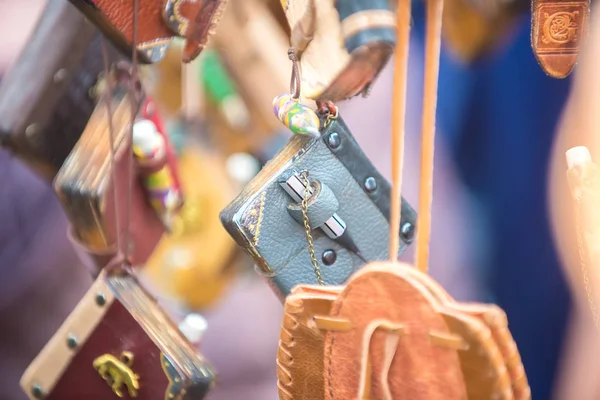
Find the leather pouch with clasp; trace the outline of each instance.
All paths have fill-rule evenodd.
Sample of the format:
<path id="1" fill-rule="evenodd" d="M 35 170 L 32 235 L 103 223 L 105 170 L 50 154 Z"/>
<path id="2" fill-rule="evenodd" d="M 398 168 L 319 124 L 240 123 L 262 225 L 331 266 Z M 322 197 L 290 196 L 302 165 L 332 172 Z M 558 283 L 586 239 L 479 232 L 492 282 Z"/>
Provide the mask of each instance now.
<path id="1" fill-rule="evenodd" d="M 21 386 L 30 399 L 62 400 L 70 399 L 102 400 L 122 397 L 143 400 L 183 399 L 188 400 L 202 400 L 209 390 L 214 378 L 212 369 L 198 352 L 186 339 L 155 302 L 139 285 L 135 279 L 129 276 L 108 276 L 102 273 L 58 331 L 28 368 L 21 379 Z"/>
<path id="2" fill-rule="evenodd" d="M 138 23 L 137 32 L 137 49 L 142 57 L 142 61 L 153 63 L 159 61 L 164 57 L 166 49 L 174 37 L 182 37 L 186 39 L 186 43 L 183 57 L 185 61 L 190 61 L 198 55 L 206 44 L 210 33 L 214 30 L 226 4 L 226 0 L 198 0 L 194 1 L 176 0 L 138 0 L 138 6 L 136 19 Z M 98 0 L 69 0 L 77 7 L 120 48 L 130 53 L 133 41 L 134 1 Z"/>
<path id="3" fill-rule="evenodd" d="M 70 238 L 95 260 L 98 268 L 105 267 L 118 252 L 117 243 L 119 235 L 129 238 L 130 263 L 134 266 L 142 266 L 150 256 L 164 232 L 164 226 L 155 210 L 151 206 L 135 166 L 130 167 L 131 151 L 130 125 L 133 111 L 131 95 L 125 85 L 119 85 L 113 90 L 109 117 L 107 103 L 104 99 L 100 100 L 84 132 L 57 175 L 54 184 L 57 195 L 71 223 Z M 113 164 L 111 153 L 111 123 L 114 136 L 115 159 Z M 111 169 L 116 168 L 114 176 Z M 127 229 L 129 234 L 125 235 Z"/>
<path id="4" fill-rule="evenodd" d="M 0 136 L 1 144 L 47 179 L 53 179 L 82 133 L 94 109 L 96 100 L 92 92 L 103 70 L 102 41 L 101 34 L 69 3 L 62 0 L 49 0 L 31 37 L 16 62 L 3 78 L 0 84 Z M 108 63 L 119 61 L 123 57 L 113 46 L 107 45 Z"/>
<path id="5" fill-rule="evenodd" d="M 311 264 L 304 227 L 296 204 L 281 187 L 280 180 L 294 171 L 308 171 L 310 180 L 319 183 L 328 197 L 318 196 L 311 201 L 308 212 L 312 217 L 311 222 L 317 225 L 335 212 L 345 221 L 346 229 L 358 248 L 360 256 L 330 238 L 319 229 L 312 230 L 316 256 L 325 283 L 329 285 L 342 284 L 367 261 L 388 259 L 389 230 L 390 186 L 364 154 L 342 119 L 338 118 L 325 123 L 319 138 L 313 139 L 296 135 L 263 169 L 231 204 L 221 212 L 221 221 L 232 237 L 252 258 L 259 273 L 265 276 L 280 299 L 288 295 L 293 287 L 299 284 L 316 284 L 317 280 Z M 413 238 L 416 215 L 408 203 L 402 202 L 402 232 L 399 251 L 403 252 Z"/>

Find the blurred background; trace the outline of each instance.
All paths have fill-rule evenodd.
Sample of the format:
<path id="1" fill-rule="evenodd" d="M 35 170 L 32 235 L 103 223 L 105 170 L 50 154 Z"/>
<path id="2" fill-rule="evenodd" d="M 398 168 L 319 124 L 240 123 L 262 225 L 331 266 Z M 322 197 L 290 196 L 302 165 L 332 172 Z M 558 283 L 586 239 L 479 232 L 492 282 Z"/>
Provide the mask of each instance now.
<path id="1" fill-rule="evenodd" d="M 593 356 L 600 349 L 585 304 L 572 298 L 564 266 L 569 256 L 559 254 L 559 244 L 567 247 L 573 236 L 568 221 L 552 223 L 550 188 L 551 176 L 564 180 L 564 139 L 573 129 L 567 120 L 559 130 L 560 119 L 570 92 L 571 79 L 548 78 L 537 63 L 530 45 L 531 14 L 529 2 L 497 2 L 497 8 L 483 10 L 459 0 L 447 0 L 439 86 L 430 273 L 458 300 L 496 302 L 508 315 L 510 327 L 521 353 L 535 399 L 597 399 L 600 393 Z M 179 235 L 160 244 L 145 278 L 176 316 L 191 310 L 200 312 L 208 322 L 201 349 L 218 371 L 218 385 L 209 398 L 219 400 L 261 400 L 277 398 L 275 362 L 282 306 L 222 230 L 217 214 L 290 135 L 270 114 L 272 95 L 287 91 L 291 66 L 287 59 L 287 24 L 277 1 L 231 1 L 212 45 L 192 71 L 182 71 L 177 48 L 148 73 L 151 88 L 172 133 L 178 130 L 183 82 L 196 84 L 204 140 L 179 145 L 183 186 L 195 199 L 182 220 Z M 1 400 L 25 399 L 17 384 L 22 372 L 53 334 L 91 284 L 91 278 L 66 237 L 67 222 L 51 188 L 5 151 L 0 149 L 0 375 Z M 357 98 L 339 104 L 340 112 L 368 156 L 388 179 L 391 173 L 390 137 L 392 65 L 385 67 L 367 99 Z M 424 26 L 424 4 L 415 0 L 413 9 L 403 194 L 415 208 L 418 203 Z M 45 2 L 41 0 L 18 1 L 0 0 L 0 75 L 6 72 L 24 47 Z M 600 57 L 582 59 L 580 81 L 592 82 Z M 271 28 L 268 45 L 252 38 L 256 26 Z M 567 140 L 571 145 L 586 144 L 585 136 Z M 591 43 L 600 49 L 600 37 L 593 30 Z M 402 257 L 412 262 L 411 250 Z M 580 286 L 572 279 L 577 297 Z M 584 111 L 594 112 L 595 102 Z M 574 104 L 572 113 L 583 110 Z M 247 76 L 261 69 L 263 74 Z M 559 184 L 556 192 L 567 190 Z"/>

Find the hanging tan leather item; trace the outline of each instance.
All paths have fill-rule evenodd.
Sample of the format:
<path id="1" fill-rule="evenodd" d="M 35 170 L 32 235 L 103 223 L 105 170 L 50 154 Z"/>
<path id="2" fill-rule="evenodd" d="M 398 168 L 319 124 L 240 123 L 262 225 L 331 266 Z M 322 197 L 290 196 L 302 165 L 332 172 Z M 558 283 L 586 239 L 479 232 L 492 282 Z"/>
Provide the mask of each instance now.
<path id="1" fill-rule="evenodd" d="M 451 333 L 441 313 L 442 308 L 426 287 L 400 273 L 404 267 L 394 263 L 371 263 L 366 270 L 355 274 L 334 303 L 327 324 L 336 321 L 342 326 L 349 324 L 353 327 L 349 331 L 338 330 L 337 326 L 327 326 L 324 357 L 325 399 L 414 399 L 466 399 L 467 395 L 457 350 L 465 349 L 469 345 L 459 336 Z"/>
<path id="2" fill-rule="evenodd" d="M 459 353 L 470 399 L 490 398 L 495 393 L 497 398 L 531 399 L 531 393 L 528 382 L 518 350 L 508 328 L 508 321 L 505 312 L 495 305 L 476 303 L 458 303 L 436 282 L 428 276 L 414 269 L 409 268 L 402 271 L 428 288 L 431 293 L 445 308 L 443 314 L 447 324 L 452 332 L 461 336 L 469 343 L 469 348 L 465 351 Z M 507 396 L 514 393 L 514 397 Z"/>
<path id="3" fill-rule="evenodd" d="M 523 400 L 532 398 L 517 348 L 508 330 L 506 317 L 503 311 L 494 305 L 456 302 L 430 277 L 407 265 L 380 262 L 370 264 L 368 268 L 353 276 L 347 286 L 324 287 L 305 285 L 296 287 L 286 300 L 277 360 L 279 396 L 281 400 L 355 398 L 360 391 L 375 398 L 385 398 L 385 385 L 381 383 L 384 361 L 390 362 L 387 382 L 393 399 L 402 399 L 400 393 L 406 393 L 406 399 L 509 399 Z M 361 376 L 357 365 L 363 365 L 366 350 L 370 350 L 370 377 Z M 384 348 L 397 339 L 396 352 Z M 412 360 L 412 364 L 400 366 L 401 360 Z M 412 321 L 403 316 L 413 316 Z M 366 387 L 370 380 L 372 388 Z M 368 364 L 364 364 L 366 374 Z"/>
<path id="4" fill-rule="evenodd" d="M 564 78 L 569 75 L 576 63 L 580 49 L 588 34 L 590 0 L 571 1 L 559 0 L 532 0 L 532 21 L 531 42 L 533 50 L 538 62 L 546 74 L 555 78 Z"/>

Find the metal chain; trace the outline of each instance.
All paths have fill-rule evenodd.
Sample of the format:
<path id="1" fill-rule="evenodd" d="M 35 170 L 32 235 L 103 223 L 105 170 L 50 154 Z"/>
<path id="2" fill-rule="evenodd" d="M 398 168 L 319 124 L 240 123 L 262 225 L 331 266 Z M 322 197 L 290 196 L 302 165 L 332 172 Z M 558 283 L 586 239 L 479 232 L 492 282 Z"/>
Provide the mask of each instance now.
<path id="1" fill-rule="evenodd" d="M 580 198 L 578 197 L 576 201 L 576 232 L 581 273 L 590 311 L 592 315 L 593 322 L 597 329 L 600 329 L 600 319 L 596 307 L 591 282 L 590 284 L 588 263 L 586 261 L 586 251 L 583 242 L 583 238 L 581 226 L 580 206 Z"/>
<path id="2" fill-rule="evenodd" d="M 315 274 L 318 282 L 321 285 L 325 285 L 322 276 L 320 267 L 316 258 L 315 253 L 313 238 L 311 232 L 310 224 L 308 214 L 308 202 L 311 196 L 310 189 L 310 182 L 308 178 L 308 172 L 309 171 L 305 170 L 300 173 L 300 177 L 302 178 L 305 185 L 305 189 L 304 194 L 301 205 L 302 207 L 303 220 L 305 232 L 306 239 L 308 244 L 308 250 L 312 265 L 313 265 Z"/>

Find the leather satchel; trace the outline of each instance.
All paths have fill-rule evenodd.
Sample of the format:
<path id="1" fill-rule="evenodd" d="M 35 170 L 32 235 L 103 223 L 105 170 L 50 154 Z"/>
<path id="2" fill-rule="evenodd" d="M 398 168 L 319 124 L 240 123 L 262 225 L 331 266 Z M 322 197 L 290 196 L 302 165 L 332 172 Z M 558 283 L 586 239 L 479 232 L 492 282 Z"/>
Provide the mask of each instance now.
<path id="1" fill-rule="evenodd" d="M 312 268 L 300 204 L 289 195 L 283 187 L 290 176 L 308 172 L 310 182 L 318 189 L 309 201 L 307 214 L 309 218 L 315 253 L 324 283 L 330 285 L 342 284 L 367 262 L 389 258 L 389 230 L 390 186 L 383 176 L 377 171 L 362 151 L 340 116 L 335 119 L 323 119 L 319 138 L 312 138 L 304 135 L 295 135 L 230 204 L 221 213 L 221 221 L 228 232 L 255 262 L 257 271 L 266 278 L 281 301 L 288 295 L 293 287 L 299 284 L 317 284 L 318 280 Z M 416 214 L 407 202 L 402 202 L 402 232 L 400 236 L 399 252 L 403 252 L 412 241 L 415 230 Z M 341 238 L 333 239 L 321 228 L 332 218 L 345 224 L 344 237 L 351 238 L 354 245 L 350 246 Z"/>
<path id="2" fill-rule="evenodd" d="M 436 283 L 428 276 L 407 265 L 379 261 L 370 265 L 354 275 L 345 286 L 324 287 L 304 285 L 296 287 L 286 300 L 277 358 L 279 395 L 281 400 L 304 399 L 444 399 L 530 399 L 531 394 L 517 348 L 508 330 L 505 313 L 494 305 L 457 303 Z"/>
<path id="3" fill-rule="evenodd" d="M 302 94 L 310 99 L 338 101 L 367 92 L 370 85 L 390 58 L 396 43 L 396 20 L 388 0 L 281 0 L 291 31 L 291 41 L 301 65 L 302 75 Z"/>
<path id="4" fill-rule="evenodd" d="M 102 38 L 100 32 L 83 17 L 73 5 L 63 0 L 49 0 L 26 46 L 15 63 L 0 82 L 0 144 L 26 163 L 47 180 L 52 180 L 79 139 L 96 105 L 93 89 L 101 77 L 104 66 L 102 54 Z M 113 46 L 107 45 L 108 63 L 114 63 L 124 58 Z"/>
<path id="5" fill-rule="evenodd" d="M 182 399 L 187 400 L 202 400 L 214 383 L 214 373 L 211 367 L 158 306 L 153 298 L 131 276 L 108 276 L 102 273 L 71 314 L 25 372 L 21 380 L 21 387 L 30 399 L 62 400 L 69 399 L 104 400 L 122 397 L 130 399 L 147 400 Z"/>
<path id="6" fill-rule="evenodd" d="M 160 61 L 164 56 L 166 50 L 175 36 L 185 38 L 186 42 L 183 54 L 183 62 L 189 62 L 196 58 L 207 43 L 209 35 L 213 33 L 226 4 L 226 0 L 138 0 L 137 18 L 137 49 L 141 57 L 141 61 L 152 63 Z M 104 0 L 69 0 L 108 37 L 120 48 L 130 54 L 134 36 L 134 1 Z"/>

